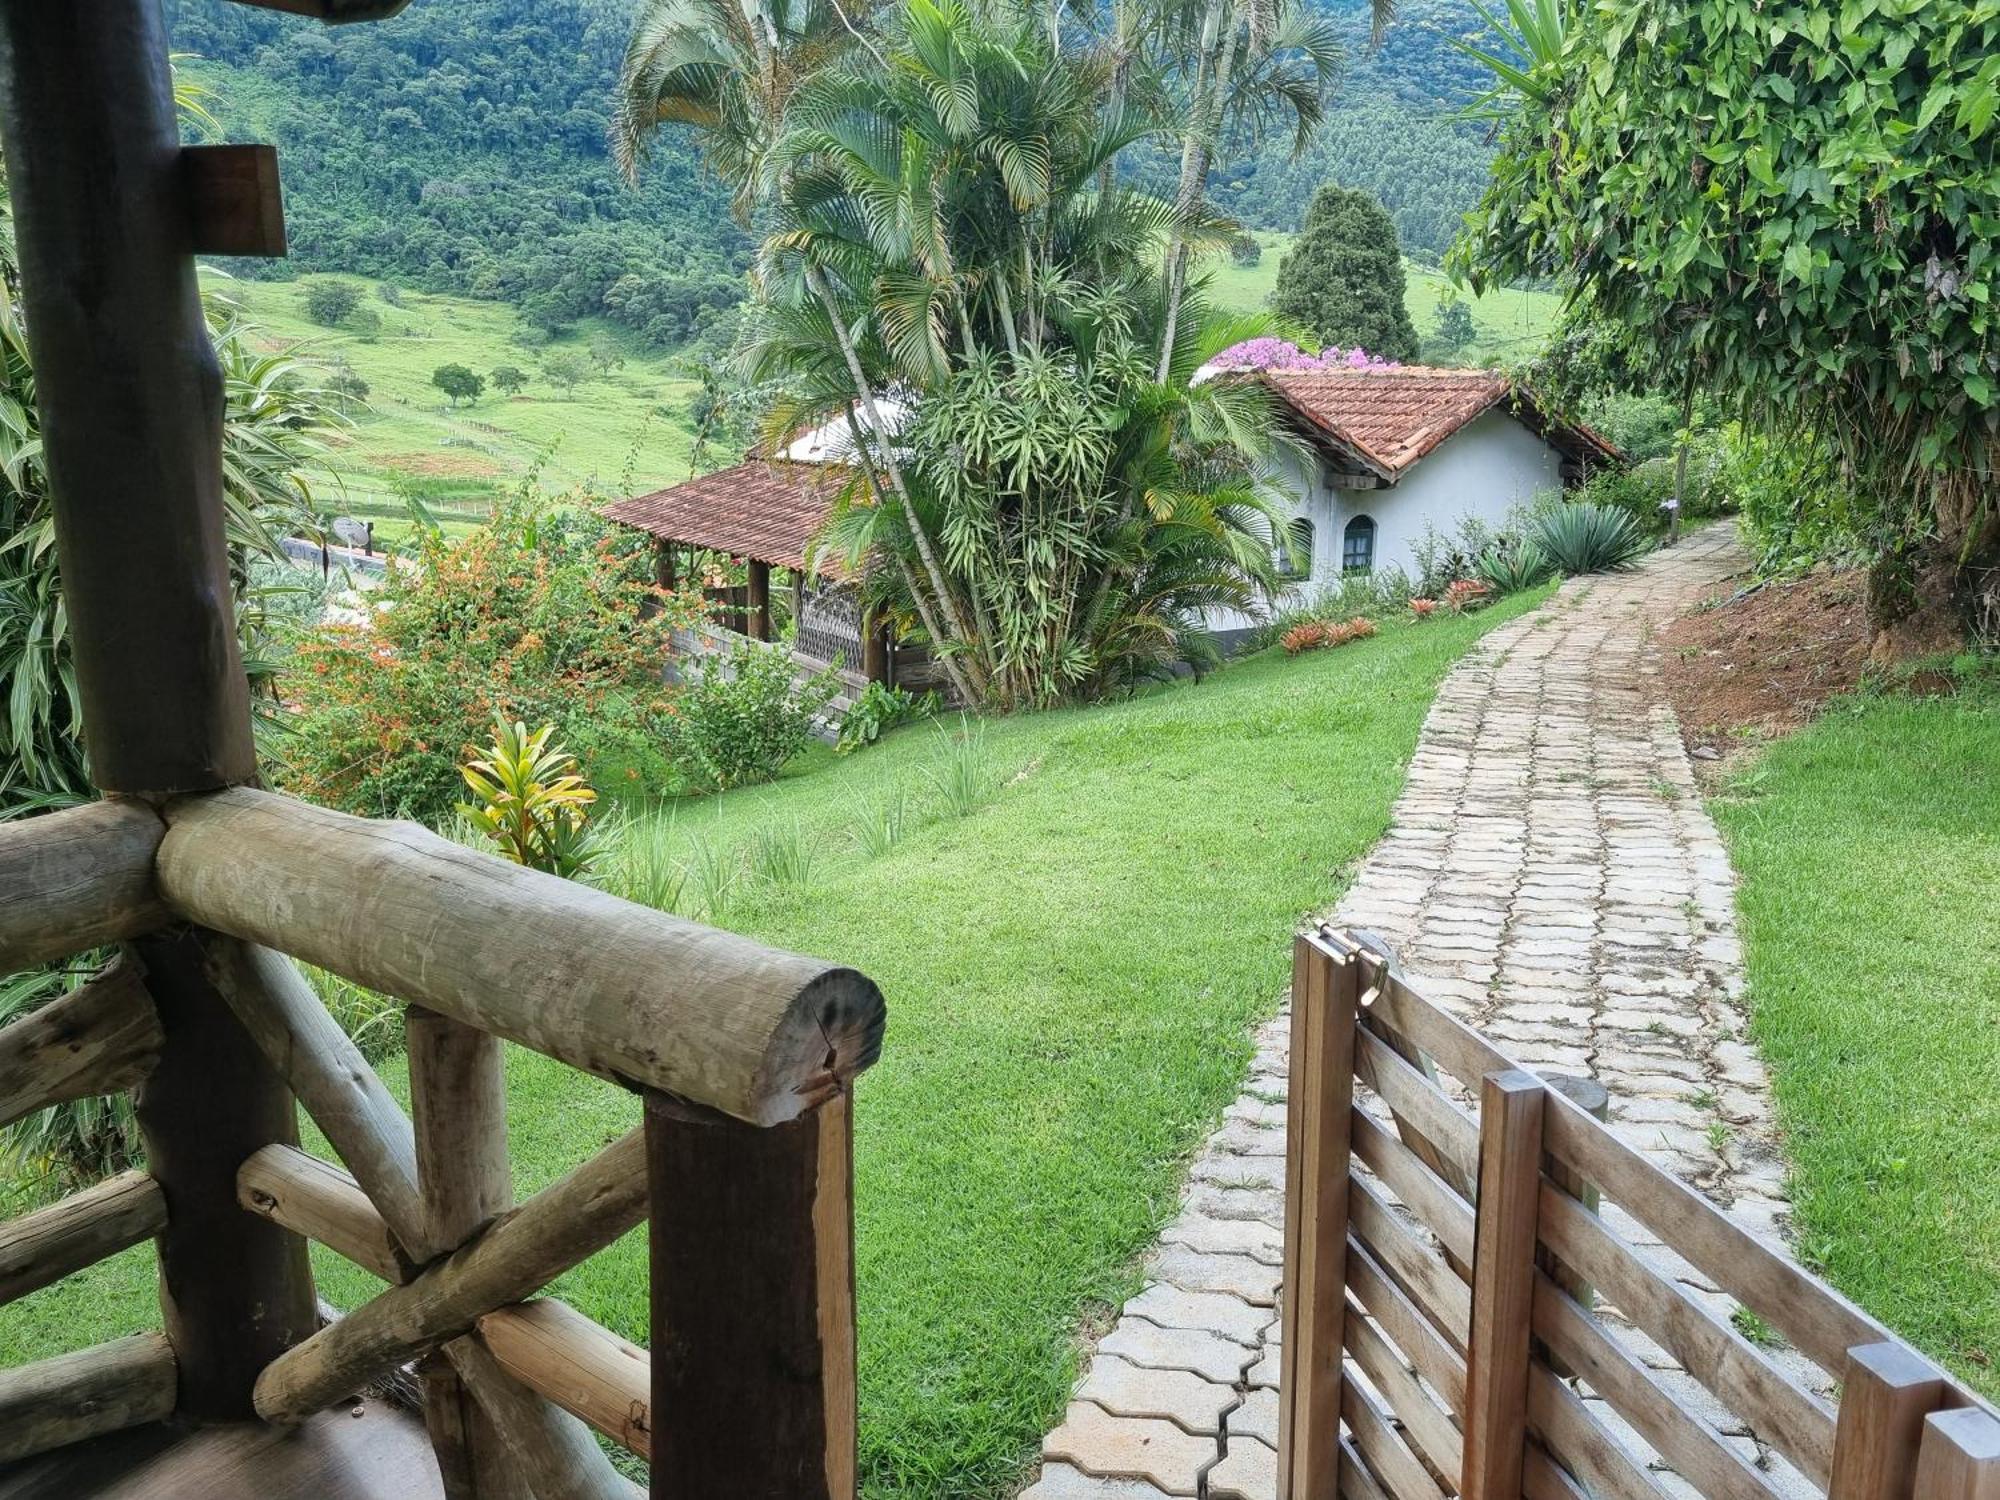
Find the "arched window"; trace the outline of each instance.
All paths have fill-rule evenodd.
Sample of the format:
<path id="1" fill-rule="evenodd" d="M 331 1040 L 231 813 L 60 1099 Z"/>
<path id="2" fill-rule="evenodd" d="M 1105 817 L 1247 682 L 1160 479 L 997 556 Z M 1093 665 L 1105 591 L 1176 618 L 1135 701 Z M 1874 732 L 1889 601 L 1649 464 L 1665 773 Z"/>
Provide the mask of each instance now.
<path id="1" fill-rule="evenodd" d="M 1281 577 L 1309 577 L 1312 571 L 1315 531 L 1312 521 L 1305 517 L 1296 517 L 1289 522 L 1286 531 L 1290 546 L 1284 546 L 1282 537 L 1277 561 Z"/>
<path id="2" fill-rule="evenodd" d="M 1377 527 L 1371 517 L 1362 514 L 1349 521 L 1343 533 L 1343 573 L 1368 573 L 1373 568 Z"/>

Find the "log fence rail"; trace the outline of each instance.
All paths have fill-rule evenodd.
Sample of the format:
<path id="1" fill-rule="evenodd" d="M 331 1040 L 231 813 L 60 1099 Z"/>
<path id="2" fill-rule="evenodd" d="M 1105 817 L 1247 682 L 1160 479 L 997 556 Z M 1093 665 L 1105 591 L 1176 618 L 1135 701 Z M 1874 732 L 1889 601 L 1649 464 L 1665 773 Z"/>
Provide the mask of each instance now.
<path id="1" fill-rule="evenodd" d="M 1280 1399 L 1279 1500 L 1671 1500 L 1690 1491 L 1715 1500 L 2000 1500 L 2000 1417 L 1973 1392 L 1621 1140 L 1601 1122 L 1603 1092 L 1588 1081 L 1540 1079 L 1407 984 L 1387 953 L 1327 926 L 1300 935 L 1295 946 Z M 1737 1326 L 1621 1238 L 1597 1209 L 1612 1203 L 1826 1374 L 1810 1388 Z M 1618 1330 L 1635 1328 L 1702 1390 L 1662 1376 Z"/>
<path id="2" fill-rule="evenodd" d="M 653 1464 L 652 1494 L 851 1498 L 855 1473 L 850 1087 L 880 1051 L 884 1012 L 876 986 L 851 970 L 775 950 L 454 846 L 414 826 L 368 821 L 240 787 L 152 804 L 121 798 L 0 827 L 0 972 L 118 943 L 128 951 L 72 995 L 0 1031 L 0 1114 L 8 1121 L 65 1100 L 133 1090 L 143 1106 L 167 1026 L 144 951 L 179 952 L 181 924 L 199 925 L 200 975 L 340 1159 L 310 1157 L 282 1127 L 228 1171 L 231 1210 L 295 1246 L 321 1243 L 388 1283 L 380 1295 L 324 1326 L 299 1328 L 242 1395 L 259 1419 L 287 1426 L 413 1365 L 449 1500 L 622 1500 L 638 1491 L 608 1460 L 593 1431 Z M 179 1414 L 184 1383 L 171 1323 L 167 1334 L 126 1339 L 0 1373 L 0 1463 Z M 515 1205 L 503 1118 L 502 1037 L 626 1085 L 642 1099 L 642 1123 L 548 1187 Z M 0 1305 L 169 1229 L 176 1207 L 167 1183 L 130 1171 L 0 1227 Z M 556 1299 L 538 1295 L 548 1282 L 651 1218 L 653 1343 L 660 1361 Z M 287 952 L 406 1000 L 412 1110 L 407 1116 L 318 1000 Z"/>

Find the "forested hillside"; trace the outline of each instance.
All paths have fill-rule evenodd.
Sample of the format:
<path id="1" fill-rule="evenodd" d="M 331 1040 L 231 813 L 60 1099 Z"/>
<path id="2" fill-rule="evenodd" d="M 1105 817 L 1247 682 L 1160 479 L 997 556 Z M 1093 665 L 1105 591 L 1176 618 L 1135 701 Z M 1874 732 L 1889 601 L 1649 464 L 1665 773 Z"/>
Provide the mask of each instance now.
<path id="1" fill-rule="evenodd" d="M 197 56 L 181 65 L 215 91 L 212 107 L 230 138 L 273 141 L 280 147 L 292 252 L 287 261 L 233 267 L 248 275 L 338 269 L 403 281 L 416 288 L 510 300 L 532 324 L 554 331 L 586 315 L 605 314 L 659 346 L 682 342 L 704 318 L 740 299 L 748 243 L 728 219 L 725 195 L 698 170 L 694 148 L 682 139 L 661 140 L 658 163 L 637 191 L 621 180 L 604 145 L 613 81 L 630 27 L 626 0 L 420 0 L 390 22 L 330 28 L 220 0 L 168 0 L 175 48 Z"/>
<path id="2" fill-rule="evenodd" d="M 662 132 L 644 182 L 635 190 L 616 173 L 604 144 L 614 76 L 629 28 L 632 0 L 419 0 L 389 23 L 330 28 L 221 0 L 167 0 L 183 67 L 215 90 L 214 108 L 229 138 L 268 140 L 280 146 L 292 248 L 288 261 L 236 266 L 239 276 L 341 270 L 517 304 L 528 323 L 555 333 L 584 317 L 607 316 L 658 348 L 679 344 L 740 297 L 748 246 L 684 133 Z M 1257 228 L 1294 230 L 1314 188 L 1329 179 L 1370 189 L 1387 205 L 1408 250 L 1441 253 L 1482 186 L 1490 149 L 1449 112 L 1477 89 L 1477 75 L 1439 35 L 1473 23 L 1466 0 L 1408 0 L 1380 52 L 1368 48 L 1366 0 L 1323 0 L 1349 23 L 1348 69 L 1331 115 L 1301 160 L 1275 150 L 1226 161 L 1213 173 L 1215 202 Z M 1163 178 L 1177 166 L 1164 152 L 1137 151 L 1130 167 L 1143 178 Z"/>

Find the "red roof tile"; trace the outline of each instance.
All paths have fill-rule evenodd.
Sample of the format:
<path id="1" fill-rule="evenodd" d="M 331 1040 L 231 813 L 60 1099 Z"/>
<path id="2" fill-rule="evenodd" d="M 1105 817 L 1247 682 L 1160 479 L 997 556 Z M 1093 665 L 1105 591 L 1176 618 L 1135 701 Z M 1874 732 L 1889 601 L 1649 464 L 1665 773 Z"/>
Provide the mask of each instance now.
<path id="1" fill-rule="evenodd" d="M 753 461 L 661 490 L 608 504 L 603 512 L 612 519 L 668 540 L 790 568 L 803 568 L 806 548 L 825 522 L 836 490 L 847 479 L 847 469 L 830 465 Z M 821 560 L 820 572 L 838 573 L 831 560 Z"/>
<path id="2" fill-rule="evenodd" d="M 1294 412 L 1392 480 L 1486 411 L 1510 399 L 1516 402 L 1515 414 L 1554 444 L 1615 460 L 1618 451 L 1586 427 L 1549 418 L 1505 376 L 1491 371 L 1400 366 L 1383 369 L 1266 372 L 1264 379 Z"/>

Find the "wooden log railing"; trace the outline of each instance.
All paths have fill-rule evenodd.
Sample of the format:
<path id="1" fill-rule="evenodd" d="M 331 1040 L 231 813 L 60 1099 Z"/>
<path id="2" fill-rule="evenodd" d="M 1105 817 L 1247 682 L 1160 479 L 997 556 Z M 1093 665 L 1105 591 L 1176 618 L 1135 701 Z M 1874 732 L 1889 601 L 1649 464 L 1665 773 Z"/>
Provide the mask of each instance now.
<path id="1" fill-rule="evenodd" d="M 1715 1500 L 1773 1500 L 1813 1492 L 1835 1500 L 1991 1500 L 2000 1494 L 2000 1414 L 1868 1316 L 1624 1143 L 1600 1121 L 1601 1090 L 1531 1075 L 1400 978 L 1386 954 L 1324 927 L 1300 936 L 1295 953 L 1280 1411 L 1279 1500 L 1514 1500 L 1663 1500 L 1689 1489 Z M 1599 1203 L 1613 1203 L 1825 1372 L 1811 1387 L 1598 1215 Z M 1654 1368 L 1661 1350 L 1703 1391 L 1698 1399 Z M 1645 1336 L 1643 1359 L 1620 1326 Z"/>
<path id="2" fill-rule="evenodd" d="M 238 787 L 166 802 L 164 811 L 106 803 L 0 829 L 0 963 L 21 964 L 122 940 L 165 954 L 171 983 L 220 997 L 246 1041 L 324 1133 L 341 1165 L 306 1155 L 286 1121 L 275 1119 L 233 1172 L 232 1206 L 290 1244 L 321 1243 L 389 1283 L 381 1294 L 331 1323 L 302 1330 L 255 1375 L 255 1414 L 287 1426 L 414 1362 L 421 1369 L 426 1418 L 450 1500 L 619 1500 L 634 1488 L 608 1461 L 592 1430 L 653 1464 L 653 1494 L 834 1499 L 856 1490 L 850 1085 L 878 1054 L 884 1017 L 879 991 L 854 971 L 764 947 L 460 848 L 414 827 L 352 818 Z M 0 1032 L 0 1111 L 12 1118 L 49 1103 L 138 1086 L 162 1048 L 154 974 L 130 956 L 64 1000 Z M 127 1340 L 0 1374 L 0 1461 L 172 1414 L 185 1383 L 169 1336 Z M 643 1099 L 642 1124 L 524 1202 L 512 1202 L 499 1039 L 511 1039 L 632 1089 Z M 173 1227 L 176 1207 L 146 1173 L 128 1173 L 0 1229 L 0 1302 Z M 540 1290 L 650 1217 L 653 1357 Z M 296 969 L 288 953 L 407 1000 L 411 1114 L 407 1117 Z M 176 922 L 207 934 L 190 947 Z"/>

